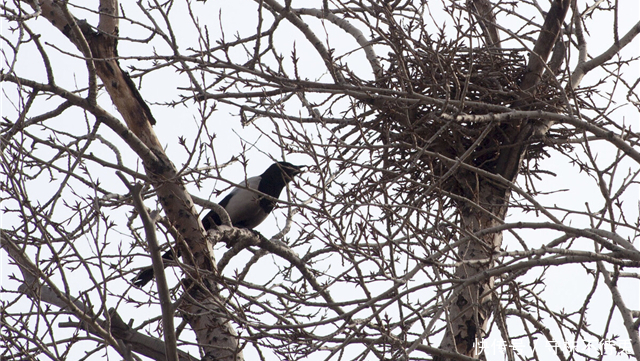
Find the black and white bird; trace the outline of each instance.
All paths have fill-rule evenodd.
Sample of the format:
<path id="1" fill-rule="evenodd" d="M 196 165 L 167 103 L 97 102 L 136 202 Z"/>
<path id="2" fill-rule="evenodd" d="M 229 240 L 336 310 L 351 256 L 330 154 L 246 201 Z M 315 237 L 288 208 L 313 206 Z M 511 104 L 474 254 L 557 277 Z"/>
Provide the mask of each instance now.
<path id="1" fill-rule="evenodd" d="M 236 187 L 224 198 L 218 204 L 223 207 L 229 216 L 233 226 L 239 228 L 253 229 L 265 220 L 275 206 L 276 200 L 280 195 L 284 187 L 297 175 L 301 173 L 304 166 L 296 166 L 286 162 L 275 162 L 265 172 L 258 176 L 252 177 L 241 183 Z M 150 267 L 142 270 L 132 281 L 135 287 L 142 287 L 154 278 L 154 270 Z M 222 221 L 215 210 L 211 210 L 201 221 L 206 231 L 217 225 L 221 225 Z M 174 260 L 174 255 L 170 249 L 163 256 L 163 260 Z"/>

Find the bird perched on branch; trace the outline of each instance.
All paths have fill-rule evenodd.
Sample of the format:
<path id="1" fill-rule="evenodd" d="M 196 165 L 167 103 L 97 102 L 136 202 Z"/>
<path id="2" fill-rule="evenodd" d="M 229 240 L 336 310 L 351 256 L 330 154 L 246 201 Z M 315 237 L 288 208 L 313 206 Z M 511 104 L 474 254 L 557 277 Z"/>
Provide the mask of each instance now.
<path id="1" fill-rule="evenodd" d="M 276 200 L 280 195 L 283 188 L 297 175 L 301 173 L 304 166 L 296 166 L 286 162 L 275 162 L 265 172 L 258 176 L 252 177 L 241 183 L 236 187 L 224 198 L 218 204 L 224 208 L 228 215 L 233 226 L 239 228 L 253 229 L 265 220 L 276 204 Z M 150 267 L 140 271 L 132 281 L 135 287 L 142 287 L 154 278 L 154 270 Z M 211 210 L 201 221 L 206 231 L 222 223 L 221 218 L 215 210 Z M 173 251 L 169 250 L 162 257 L 164 261 L 175 259 Z"/>

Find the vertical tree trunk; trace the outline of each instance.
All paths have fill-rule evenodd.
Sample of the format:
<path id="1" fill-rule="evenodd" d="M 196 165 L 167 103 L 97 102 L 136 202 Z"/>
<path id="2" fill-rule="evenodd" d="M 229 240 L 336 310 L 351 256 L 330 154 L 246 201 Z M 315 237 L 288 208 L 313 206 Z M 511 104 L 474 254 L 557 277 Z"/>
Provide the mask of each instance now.
<path id="1" fill-rule="evenodd" d="M 501 233 L 490 233 L 479 237 L 473 236 L 476 232 L 499 225 L 503 222 L 507 210 L 508 191 L 496 189 L 487 185 L 478 196 L 479 201 L 476 206 L 461 205 L 461 227 L 464 233 L 462 243 L 457 249 L 458 261 L 463 263 L 455 269 L 455 278 L 463 280 L 473 278 L 493 267 L 493 256 L 501 247 L 503 238 Z M 472 357 L 478 357 L 478 343 L 484 336 L 493 307 L 493 277 L 486 277 L 474 283 L 463 285 L 461 289 L 457 289 L 453 296 L 445 313 L 447 318 L 448 328 L 441 343 L 440 348 L 446 351 L 455 352 Z M 505 192 L 507 195 L 500 197 L 498 192 Z M 437 357 L 433 360 L 446 360 Z"/>
<path id="2" fill-rule="evenodd" d="M 243 354 L 239 347 L 238 337 L 237 333 L 225 315 L 227 314 L 224 301 L 218 294 L 212 294 L 210 291 L 202 289 L 198 286 L 193 286 L 189 291 L 190 300 L 180 307 L 180 312 L 182 316 L 189 324 L 197 336 L 198 343 L 203 351 L 202 361 L 240 361 L 244 360 Z M 215 288 L 212 284 L 208 289 Z"/>
<path id="3" fill-rule="evenodd" d="M 461 229 L 467 234 L 467 238 L 458 248 L 458 256 L 462 264 L 456 268 L 455 275 L 458 279 L 469 279 L 493 267 L 493 254 L 501 248 L 503 238 L 501 233 L 487 234 L 481 237 L 474 237 L 474 233 L 503 223 L 508 209 L 509 189 L 497 188 L 482 180 L 479 174 L 475 180 L 468 179 L 461 184 L 475 184 L 475 189 L 465 195 L 470 203 L 460 205 Z M 439 348 L 447 351 L 460 353 L 467 356 L 477 357 L 478 343 L 484 336 L 492 310 L 493 277 L 487 278 L 464 287 L 453 295 L 454 299 L 450 300 L 447 315 L 448 328 Z M 551 6 L 532 52 L 520 86 L 523 91 L 534 93 L 534 86 L 539 83 L 549 56 L 554 47 L 570 4 L 570 0 L 555 0 Z M 504 129 L 507 139 L 502 145 L 495 167 L 487 170 L 502 177 L 510 182 L 514 182 L 518 174 L 528 141 L 535 134 L 544 134 L 548 130 L 549 124 L 528 120 L 519 124 L 513 123 L 506 124 Z M 484 31 L 489 31 L 487 38 L 497 37 L 491 35 L 496 29 L 491 23 L 496 18 L 487 12 L 490 7 L 490 2 L 471 2 L 478 11 Z M 444 361 L 446 358 L 436 357 L 433 360 Z M 475 260 L 488 260 L 485 262 L 472 262 Z M 521 104 L 513 104 L 516 109 Z"/>
<path id="4" fill-rule="evenodd" d="M 102 81 L 113 103 L 125 121 L 129 129 L 140 141 L 139 149 L 135 149 L 142 158 L 145 169 L 157 194 L 158 199 L 170 221 L 175 227 L 189 248 L 185 261 L 196 269 L 204 269 L 212 272 L 216 270 L 211 243 L 207 239 L 205 231 L 197 216 L 194 204 L 182 181 L 178 176 L 178 171 L 166 154 L 152 127 L 155 122 L 150 110 L 130 79 L 118 64 L 117 43 L 118 30 L 117 13 L 118 5 L 116 0 L 103 0 L 100 4 L 100 24 L 96 33 L 86 22 L 75 19 L 63 5 L 51 0 L 29 3 L 35 9 L 41 8 L 44 16 L 67 37 L 85 56 L 89 70 L 90 86 L 87 102 L 95 104 L 95 98 L 97 93 L 96 76 Z M 215 283 L 204 281 L 206 288 L 192 287 L 187 291 L 190 297 L 185 297 L 182 307 L 183 315 L 192 327 L 205 359 L 212 360 L 236 361 L 243 359 L 235 331 L 224 314 L 224 301 L 219 295 Z M 165 330 L 165 332 L 175 332 L 175 330 Z"/>

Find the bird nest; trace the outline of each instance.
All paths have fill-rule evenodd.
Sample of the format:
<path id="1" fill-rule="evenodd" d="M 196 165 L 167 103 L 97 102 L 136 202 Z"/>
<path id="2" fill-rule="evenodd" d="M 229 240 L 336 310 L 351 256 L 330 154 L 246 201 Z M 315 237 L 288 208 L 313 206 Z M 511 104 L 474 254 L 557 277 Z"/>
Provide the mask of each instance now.
<path id="1" fill-rule="evenodd" d="M 456 115 L 477 115 L 503 113 L 513 110 L 538 110 L 557 113 L 566 112 L 556 76 L 545 75 L 534 89 L 522 90 L 519 85 L 526 68 L 526 52 L 522 49 L 501 50 L 482 48 L 464 48 L 448 42 L 425 41 L 419 48 L 403 50 L 400 54 L 389 54 L 384 72 L 375 85 L 379 88 L 394 90 L 394 94 L 404 94 L 396 97 L 382 97 L 368 101 L 377 111 L 377 117 L 369 122 L 370 128 L 378 128 L 382 143 L 398 145 L 386 154 L 386 165 L 410 173 L 414 170 L 416 180 L 430 184 L 451 169 L 451 162 L 443 162 L 444 158 L 458 160 L 491 173 L 496 173 L 496 162 L 501 152 L 511 151 L 522 121 L 512 121 L 500 123 L 453 120 Z M 570 135 L 561 130 L 554 130 L 544 135 L 527 139 L 528 145 L 524 153 L 525 159 L 536 161 L 536 167 L 527 166 L 528 172 L 537 167 L 537 161 L 547 155 L 545 149 L 551 138 L 565 138 Z M 451 179 L 438 181 L 438 188 L 467 197 L 471 195 L 462 190 L 459 177 L 447 177 Z"/>

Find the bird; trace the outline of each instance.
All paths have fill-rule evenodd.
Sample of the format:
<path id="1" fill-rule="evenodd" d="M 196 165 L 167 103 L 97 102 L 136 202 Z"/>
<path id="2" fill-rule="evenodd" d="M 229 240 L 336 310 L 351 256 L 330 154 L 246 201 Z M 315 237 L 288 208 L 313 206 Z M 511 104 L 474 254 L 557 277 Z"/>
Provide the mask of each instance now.
<path id="1" fill-rule="evenodd" d="M 260 175 L 246 179 L 236 187 L 217 204 L 223 207 L 229 216 L 232 225 L 237 228 L 253 229 L 263 222 L 275 207 L 276 201 L 285 186 L 297 175 L 303 172 L 304 166 L 297 166 L 287 162 L 275 162 Z M 140 271 L 132 281 L 134 286 L 141 288 L 154 278 L 153 268 L 149 267 Z M 223 224 L 216 210 L 212 210 L 201 220 L 205 231 Z M 162 257 L 164 261 L 175 260 L 173 251 L 169 250 Z"/>

